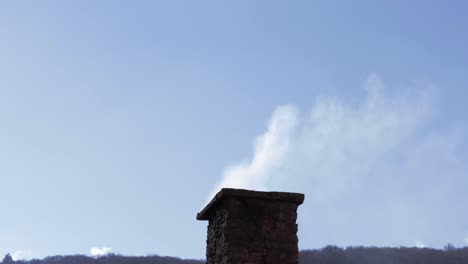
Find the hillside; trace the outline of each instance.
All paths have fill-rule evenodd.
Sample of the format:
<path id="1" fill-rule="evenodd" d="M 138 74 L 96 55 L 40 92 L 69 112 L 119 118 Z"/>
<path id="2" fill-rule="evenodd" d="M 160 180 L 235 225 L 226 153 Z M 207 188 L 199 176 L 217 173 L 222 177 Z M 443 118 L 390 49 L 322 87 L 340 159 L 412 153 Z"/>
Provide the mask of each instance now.
<path id="1" fill-rule="evenodd" d="M 315 250 L 304 250 L 300 252 L 300 264 L 468 264 L 468 247 L 460 248 L 455 248 L 449 245 L 444 250 L 425 248 L 406 248 L 408 247 L 394 248 L 360 247 L 349 247 L 345 249 L 334 246 L 328 246 L 324 248 Z M 8 255 L 3 259 L 2 264 L 201 264 L 206 262 L 203 260 L 186 260 L 174 257 L 164 257 L 155 255 L 138 257 L 132 256 L 111 255 L 95 258 L 83 255 L 55 256 L 47 257 L 43 259 L 35 259 L 27 261 L 13 261 Z"/>

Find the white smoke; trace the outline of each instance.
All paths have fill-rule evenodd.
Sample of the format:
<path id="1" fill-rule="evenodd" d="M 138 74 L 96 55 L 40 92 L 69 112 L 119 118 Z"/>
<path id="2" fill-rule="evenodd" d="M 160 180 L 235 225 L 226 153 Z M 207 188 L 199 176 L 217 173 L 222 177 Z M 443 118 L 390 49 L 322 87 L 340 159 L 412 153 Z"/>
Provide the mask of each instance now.
<path id="1" fill-rule="evenodd" d="M 420 248 L 425 248 L 426 247 L 424 243 L 420 241 L 416 240 L 414 243 L 415 247 Z"/>
<path id="2" fill-rule="evenodd" d="M 378 76 L 371 74 L 365 87 L 367 92 L 365 99 L 357 105 L 347 104 L 336 99 L 320 97 L 308 115 L 300 119 L 299 112 L 296 107 L 291 105 L 279 106 L 273 113 L 267 129 L 256 141 L 252 161 L 245 163 L 241 163 L 225 168 L 221 182 L 217 184 L 210 196 L 210 198 L 223 187 L 268 190 L 277 185 L 287 188 L 282 183 L 287 172 L 290 182 L 306 179 L 309 183 L 315 182 L 317 191 L 314 195 L 324 198 L 324 194 L 329 191 L 336 192 L 340 184 L 333 183 L 334 190 L 330 190 L 322 179 L 331 184 L 330 178 L 343 177 L 352 177 L 371 166 L 373 161 L 412 132 L 424 115 L 425 105 L 420 102 L 403 100 L 388 100 L 382 96 L 383 85 Z M 339 179 L 342 185 L 346 185 L 345 179 Z"/>
<path id="3" fill-rule="evenodd" d="M 210 197 L 210 198 L 218 191 L 224 187 L 251 189 L 264 190 L 268 189 L 268 183 L 270 179 L 272 170 L 281 164 L 288 152 L 292 135 L 296 128 L 298 120 L 298 111 L 294 106 L 288 105 L 277 107 L 274 112 L 268 125 L 266 132 L 258 137 L 254 145 L 254 154 L 251 162 L 237 164 L 226 168 L 223 174 L 222 180 L 216 187 Z"/>
<path id="4" fill-rule="evenodd" d="M 32 251 L 30 250 L 17 250 L 11 254 L 11 256 L 14 261 L 23 260 L 30 260 L 32 257 Z"/>
<path id="5" fill-rule="evenodd" d="M 285 182 L 293 188 L 308 192 L 308 199 L 323 200 L 333 199 L 352 187 L 373 170 L 385 156 L 394 151 L 411 136 L 415 133 L 427 117 L 429 107 L 425 96 L 418 94 L 401 96 L 392 98 L 384 96 L 384 86 L 379 77 L 371 74 L 365 85 L 366 94 L 363 99 L 354 104 L 344 102 L 338 98 L 332 98 L 322 97 L 317 100 L 308 115 L 302 121 L 300 131 L 295 139 L 295 147 L 288 168 L 292 181 Z"/>
<path id="6" fill-rule="evenodd" d="M 401 89 L 392 89 L 387 94 L 383 83 L 377 75 L 371 75 L 364 86 L 364 96 L 354 97 L 355 101 L 334 97 L 317 97 L 310 110 L 300 114 L 295 106 L 280 106 L 273 112 L 268 128 L 256 141 L 251 161 L 227 167 L 224 171 L 222 179 L 209 198 L 222 187 L 302 192 L 306 194 L 307 203 L 300 207 L 307 213 L 301 214 L 300 240 L 306 248 L 321 247 L 328 244 L 355 245 L 415 245 L 414 237 L 421 238 L 425 246 L 439 246 L 448 241 L 456 241 L 460 235 L 459 225 L 446 225 L 445 229 L 438 228 L 441 222 L 452 223 L 464 209 L 462 205 L 468 203 L 468 195 L 463 196 L 463 188 L 467 183 L 468 167 L 457 151 L 464 141 L 465 130 L 433 123 L 432 87 L 415 85 Z M 444 212 L 435 216 L 433 212 Z M 452 203 L 456 200 L 465 202 Z"/>
<path id="7" fill-rule="evenodd" d="M 112 248 L 108 247 L 92 247 L 90 250 L 90 255 L 95 258 L 100 257 L 107 255 L 111 253 Z"/>

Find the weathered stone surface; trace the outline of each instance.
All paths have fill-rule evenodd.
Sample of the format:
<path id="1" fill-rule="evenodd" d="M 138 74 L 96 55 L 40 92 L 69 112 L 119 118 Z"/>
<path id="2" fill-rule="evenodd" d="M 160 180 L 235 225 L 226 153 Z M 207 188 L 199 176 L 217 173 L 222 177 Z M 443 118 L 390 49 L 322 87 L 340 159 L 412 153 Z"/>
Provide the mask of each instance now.
<path id="1" fill-rule="evenodd" d="M 262 192 L 233 189 L 222 189 L 213 199 L 196 217 L 200 220 L 209 220 L 207 246 L 207 264 L 238 264 L 242 263 L 261 264 L 298 264 L 297 213 L 297 208 L 304 200 L 304 194 L 276 192 Z"/>

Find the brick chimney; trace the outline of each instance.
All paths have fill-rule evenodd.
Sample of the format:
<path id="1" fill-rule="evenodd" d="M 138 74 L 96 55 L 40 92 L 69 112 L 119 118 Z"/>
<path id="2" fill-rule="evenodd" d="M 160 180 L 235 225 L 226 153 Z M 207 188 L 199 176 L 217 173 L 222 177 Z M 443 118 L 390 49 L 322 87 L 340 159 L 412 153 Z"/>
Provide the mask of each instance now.
<path id="1" fill-rule="evenodd" d="M 206 257 L 209 264 L 298 264 L 298 244 L 296 219 L 297 215 L 297 207 L 304 202 L 304 195 L 297 193 L 273 192 L 264 192 L 225 188 L 218 192 L 215 196 L 201 212 L 197 214 L 197 220 L 209 220 Z"/>

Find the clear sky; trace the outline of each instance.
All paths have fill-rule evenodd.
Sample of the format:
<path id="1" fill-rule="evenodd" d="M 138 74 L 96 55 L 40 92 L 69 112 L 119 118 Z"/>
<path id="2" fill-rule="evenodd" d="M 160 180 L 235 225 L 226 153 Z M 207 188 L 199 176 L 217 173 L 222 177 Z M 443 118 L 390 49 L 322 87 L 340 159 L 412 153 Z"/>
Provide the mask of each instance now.
<path id="1" fill-rule="evenodd" d="M 337 245 L 418 246 L 441 247 L 450 242 L 457 246 L 468 246 L 468 148 L 466 132 L 468 121 L 468 3 L 464 1 L 175 1 L 2 1 L 0 5 L 0 254 L 13 253 L 17 259 L 59 254 L 89 254 L 91 249 L 134 255 L 157 254 L 202 259 L 205 253 L 206 222 L 197 222 L 194 217 L 217 185 L 228 184 L 249 188 L 305 192 L 306 200 L 298 213 L 300 249 Z"/>

